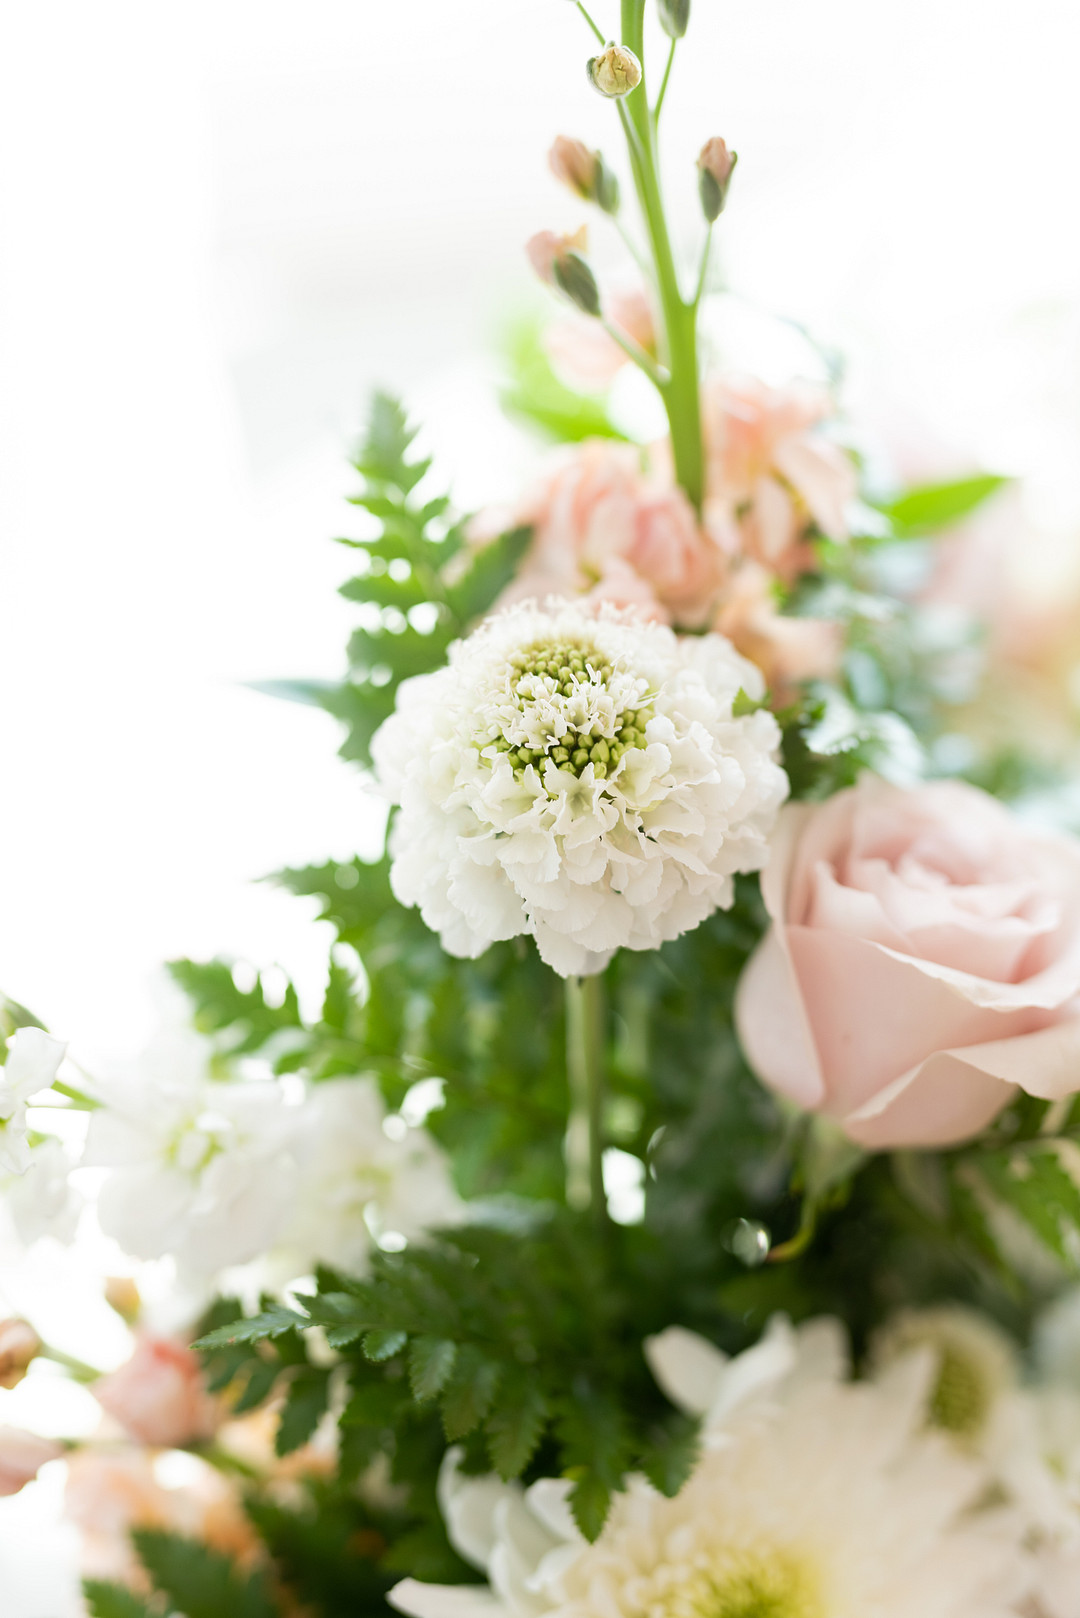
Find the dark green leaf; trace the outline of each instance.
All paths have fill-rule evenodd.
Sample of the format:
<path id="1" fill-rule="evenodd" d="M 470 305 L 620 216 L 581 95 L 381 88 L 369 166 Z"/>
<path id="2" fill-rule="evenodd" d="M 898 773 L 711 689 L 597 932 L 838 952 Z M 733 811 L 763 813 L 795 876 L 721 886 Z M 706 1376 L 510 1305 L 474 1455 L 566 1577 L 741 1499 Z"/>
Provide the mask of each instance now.
<path id="1" fill-rule="evenodd" d="M 281 1457 L 299 1448 L 311 1438 L 327 1408 L 329 1389 L 329 1371 L 323 1368 L 306 1367 L 291 1377 L 275 1440 L 276 1453 Z"/>
<path id="2" fill-rule="evenodd" d="M 362 1346 L 364 1354 L 370 1361 L 381 1362 L 391 1358 L 402 1350 L 408 1339 L 408 1333 L 398 1330 L 369 1330 L 363 1337 Z"/>
<path id="3" fill-rule="evenodd" d="M 443 1388 L 453 1372 L 457 1351 L 456 1343 L 445 1339 L 422 1336 L 414 1339 L 410 1345 L 409 1356 L 409 1378 L 414 1398 L 421 1402 L 434 1398 Z"/>
<path id="4" fill-rule="evenodd" d="M 97 1580 L 84 1580 L 83 1591 L 90 1618 L 152 1618 L 151 1609 L 136 1595 L 126 1587 Z"/>
<path id="5" fill-rule="evenodd" d="M 487 1421 L 488 1448 L 492 1464 L 504 1481 L 518 1477 L 528 1463 L 540 1440 L 547 1415 L 547 1403 L 542 1393 L 534 1386 L 526 1384 L 517 1387 L 502 1400 Z"/>
<path id="6" fill-rule="evenodd" d="M 279 1609 L 271 1597 L 266 1576 L 261 1571 L 246 1575 L 229 1559 L 198 1541 L 154 1530 L 136 1530 L 133 1538 L 139 1557 L 157 1589 L 183 1618 L 280 1618 Z"/>
<path id="7" fill-rule="evenodd" d="M 198 1341 L 194 1346 L 201 1351 L 223 1348 L 240 1343 L 253 1343 L 266 1339 L 274 1339 L 289 1331 L 306 1326 L 308 1322 L 306 1317 L 282 1305 L 273 1304 L 256 1316 L 238 1320 L 214 1330 Z"/>

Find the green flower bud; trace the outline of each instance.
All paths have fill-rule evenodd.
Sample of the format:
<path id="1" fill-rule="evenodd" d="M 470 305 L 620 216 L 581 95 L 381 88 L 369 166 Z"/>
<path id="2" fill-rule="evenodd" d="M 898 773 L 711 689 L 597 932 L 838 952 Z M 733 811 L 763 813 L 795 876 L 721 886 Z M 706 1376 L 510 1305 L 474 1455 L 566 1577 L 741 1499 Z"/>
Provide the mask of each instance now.
<path id="1" fill-rule="evenodd" d="M 738 158 L 735 152 L 730 151 L 722 138 L 714 137 L 707 142 L 700 152 L 697 163 L 701 204 L 706 220 L 711 224 L 717 219 L 724 208 L 730 183 Z"/>
<path id="2" fill-rule="evenodd" d="M 689 22 L 690 0 L 658 0 L 659 20 L 664 31 L 671 39 L 680 39 L 685 35 Z"/>
<path id="3" fill-rule="evenodd" d="M 643 75 L 641 65 L 635 54 L 624 46 L 612 42 L 596 57 L 590 58 L 587 64 L 587 73 L 590 83 L 599 93 L 608 98 L 619 98 L 630 93 L 640 84 Z"/>
<path id="4" fill-rule="evenodd" d="M 554 262 L 553 269 L 555 284 L 583 314 L 598 318 L 601 311 L 599 291 L 594 276 L 586 261 L 574 252 L 568 252 L 557 257 Z"/>
<path id="5" fill-rule="evenodd" d="M 559 135 L 548 153 L 549 166 L 554 176 L 582 199 L 594 203 L 608 214 L 616 214 L 619 206 L 619 190 L 617 178 L 607 167 L 600 152 L 590 150 L 582 141 Z"/>

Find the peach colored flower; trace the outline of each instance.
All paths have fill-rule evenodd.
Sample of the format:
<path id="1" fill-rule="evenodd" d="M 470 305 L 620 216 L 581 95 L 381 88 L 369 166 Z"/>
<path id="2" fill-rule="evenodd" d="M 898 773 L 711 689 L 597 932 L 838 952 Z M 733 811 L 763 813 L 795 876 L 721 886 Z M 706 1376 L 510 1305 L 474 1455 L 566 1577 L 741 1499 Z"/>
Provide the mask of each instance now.
<path id="1" fill-rule="evenodd" d="M 548 153 L 548 165 L 554 177 L 584 200 L 591 200 L 595 191 L 599 154 L 589 148 L 579 139 L 560 135 L 556 137 Z"/>
<path id="2" fill-rule="evenodd" d="M 539 279 L 551 286 L 555 285 L 555 262 L 568 253 L 583 254 L 587 245 L 587 230 L 584 226 L 572 234 L 560 234 L 547 230 L 537 233 L 528 240 L 525 247 L 526 255 Z"/>
<path id="3" fill-rule="evenodd" d="M 132 1358 L 116 1371 L 100 1379 L 92 1389 L 101 1405 L 130 1435 L 141 1443 L 164 1448 L 176 1448 L 211 1437 L 219 1420 L 216 1403 L 207 1393 L 198 1359 L 187 1347 L 167 1339 L 144 1335 L 139 1338 Z"/>
<path id="4" fill-rule="evenodd" d="M 643 608 L 647 615 L 684 627 L 699 628 L 708 620 L 723 578 L 724 560 L 716 547 L 702 531 L 682 490 L 650 483 L 641 472 L 638 452 L 632 446 L 594 439 L 563 453 L 549 476 L 510 518 L 510 523 L 533 526 L 534 537 L 519 574 L 500 604 L 535 597 L 589 595 Z"/>
<path id="5" fill-rule="evenodd" d="M 827 394 L 803 385 L 777 391 L 753 379 L 722 379 L 707 384 L 703 394 L 703 419 L 707 458 L 706 523 L 721 544 L 731 546 L 787 578 L 805 569 L 813 558 L 806 542 L 811 525 L 838 542 L 847 538 L 846 506 L 856 492 L 855 470 L 846 454 L 814 429 L 831 413 Z"/>
<path id="6" fill-rule="evenodd" d="M 569 386 L 592 392 L 605 391 L 630 359 L 598 321 L 581 317 L 555 321 L 544 332 L 544 346 L 557 372 Z M 609 293 L 604 299 L 604 312 L 612 322 L 630 337 L 650 356 L 655 357 L 657 344 L 655 321 L 649 298 L 642 288 Z"/>
<path id="7" fill-rule="evenodd" d="M 30 1364 L 42 1349 L 42 1342 L 34 1328 L 24 1320 L 14 1318 L 0 1322 L 0 1388 L 12 1389 L 23 1379 Z"/>
<path id="8" fill-rule="evenodd" d="M 47 1462 L 60 1458 L 64 1453 L 62 1446 L 25 1430 L 8 1426 L 0 1426 L 0 1497 L 15 1495 L 36 1478 L 38 1472 Z"/>
<path id="9" fill-rule="evenodd" d="M 871 1148 L 948 1145 L 979 1134 L 1019 1087 L 1045 1099 L 1064 1097 L 1080 1087 L 1080 842 L 1030 831 L 996 800 L 966 784 L 942 781 L 906 790 L 869 776 L 821 805 L 797 804 L 784 809 L 761 888 L 773 925 L 744 970 L 736 998 L 736 1024 L 748 1060 L 763 1081 L 801 1106 L 835 1118 L 851 1140 Z"/>
<path id="10" fill-rule="evenodd" d="M 761 669 L 769 686 L 772 705 L 778 706 L 792 699 L 796 685 L 805 680 L 833 678 L 837 670 L 843 647 L 842 625 L 830 620 L 784 615 L 779 611 L 770 574 L 759 565 L 748 560 L 733 570 L 711 627 L 728 637 L 740 652 Z"/>

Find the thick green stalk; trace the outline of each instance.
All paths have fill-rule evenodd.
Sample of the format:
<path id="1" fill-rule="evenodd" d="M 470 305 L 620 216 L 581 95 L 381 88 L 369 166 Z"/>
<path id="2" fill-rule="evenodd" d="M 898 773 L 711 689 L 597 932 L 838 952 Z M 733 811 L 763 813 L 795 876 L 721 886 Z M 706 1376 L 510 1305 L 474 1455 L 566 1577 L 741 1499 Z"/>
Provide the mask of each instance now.
<path id="1" fill-rule="evenodd" d="M 664 330 L 668 379 L 659 388 L 669 419 L 676 478 L 696 509 L 700 510 L 704 493 L 704 462 L 697 347 L 697 305 L 682 298 L 660 189 L 655 130 L 648 103 L 644 70 L 644 17 L 646 0 L 621 0 L 622 42 L 643 62 L 643 81 L 619 103 L 628 142 L 632 172 L 654 260 Z"/>
<path id="2" fill-rule="evenodd" d="M 606 1203 L 602 1168 L 603 1146 L 602 1123 L 603 1101 L 603 993 L 601 976 L 566 978 L 565 982 L 567 1066 L 569 1097 L 569 1113 L 566 1139 L 567 1201 L 575 1210 L 591 1209 L 598 1226 L 606 1224 Z"/>

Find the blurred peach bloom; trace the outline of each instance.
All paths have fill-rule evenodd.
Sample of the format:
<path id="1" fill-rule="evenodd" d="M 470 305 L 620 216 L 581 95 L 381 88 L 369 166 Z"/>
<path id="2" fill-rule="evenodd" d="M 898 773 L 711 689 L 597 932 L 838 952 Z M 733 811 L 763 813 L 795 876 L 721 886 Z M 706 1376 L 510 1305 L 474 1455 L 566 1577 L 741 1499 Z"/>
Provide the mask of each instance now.
<path id="1" fill-rule="evenodd" d="M 138 1339 L 132 1358 L 116 1371 L 100 1379 L 92 1388 L 100 1404 L 132 1437 L 145 1444 L 165 1448 L 176 1448 L 211 1437 L 219 1419 L 216 1403 L 206 1391 L 198 1358 L 187 1348 L 171 1340 L 144 1335 Z"/>
<path id="2" fill-rule="evenodd" d="M 647 615 L 684 627 L 701 627 L 708 620 L 723 580 L 724 558 L 700 527 L 682 491 L 647 479 L 641 469 L 639 453 L 633 446 L 593 439 L 560 455 L 552 472 L 515 512 L 499 514 L 501 525 L 531 525 L 534 539 L 518 575 L 500 604 L 532 597 L 591 595 L 642 608 Z M 472 536 L 481 539 L 492 530 L 482 517 Z"/>
<path id="3" fill-rule="evenodd" d="M 806 541 L 811 523 L 833 541 L 847 539 L 846 507 L 856 492 L 855 468 L 841 449 L 815 430 L 830 413 L 830 401 L 823 391 L 799 384 L 780 391 L 753 379 L 723 379 L 707 384 L 702 399 L 707 461 L 706 523 L 721 545 L 736 545 L 745 554 L 788 579 L 806 568 L 813 558 Z"/>
<path id="4" fill-rule="evenodd" d="M 769 686 L 771 702 L 775 707 L 793 699 L 795 687 L 804 680 L 833 678 L 837 670 L 843 647 L 843 631 L 838 623 L 823 619 L 785 615 L 779 611 L 771 575 L 756 563 L 749 561 L 734 569 L 711 627 L 728 637 L 740 652 L 761 669 Z"/>
<path id="5" fill-rule="evenodd" d="M 575 318 L 553 322 L 544 333 L 544 345 L 558 373 L 571 386 L 591 392 L 606 391 L 622 368 L 631 362 L 624 351 L 594 319 Z M 608 318 L 653 358 L 656 354 L 656 328 L 651 304 L 643 288 L 612 292 L 604 298 L 604 311 Z"/>
<path id="6" fill-rule="evenodd" d="M 258 1555 L 258 1539 L 246 1518 L 231 1482 L 205 1463 L 191 1461 L 199 1469 L 192 1483 L 184 1487 L 165 1488 L 158 1479 L 152 1458 L 142 1451 L 112 1452 L 83 1450 L 70 1458 L 64 1509 L 69 1520 L 81 1530 L 83 1542 L 82 1569 L 85 1577 L 117 1580 L 145 1592 L 148 1583 L 129 1539 L 133 1530 L 141 1528 L 164 1529 L 200 1540 L 227 1555 L 250 1561 Z"/>
<path id="7" fill-rule="evenodd" d="M 26 1321 L 16 1318 L 0 1322 L 0 1388 L 12 1389 L 23 1379 L 30 1364 L 42 1349 L 42 1342 L 34 1328 Z"/>
<path id="8" fill-rule="evenodd" d="M 40 1468 L 48 1462 L 59 1458 L 65 1453 L 62 1446 L 25 1430 L 8 1426 L 0 1426 L 0 1497 L 15 1495 L 35 1479 Z"/>
<path id="9" fill-rule="evenodd" d="M 548 285 L 555 286 L 555 264 L 557 259 L 569 253 L 583 254 L 587 247 L 587 230 L 584 226 L 572 234 L 560 234 L 547 230 L 539 232 L 529 239 L 525 248 L 526 254 L 537 276 Z"/>
<path id="10" fill-rule="evenodd" d="M 598 165 L 598 154 L 591 150 L 581 140 L 559 135 L 548 152 L 548 163 L 553 176 L 584 200 L 590 200 L 594 192 Z"/>
<path id="11" fill-rule="evenodd" d="M 140 1313 L 142 1305 L 138 1287 L 133 1278 L 126 1276 L 113 1276 L 106 1279 L 104 1289 L 105 1302 L 129 1324 L 135 1323 Z"/>

